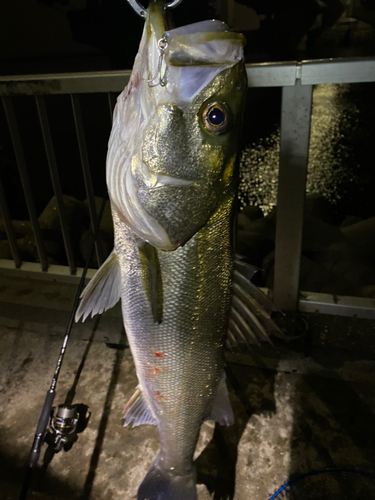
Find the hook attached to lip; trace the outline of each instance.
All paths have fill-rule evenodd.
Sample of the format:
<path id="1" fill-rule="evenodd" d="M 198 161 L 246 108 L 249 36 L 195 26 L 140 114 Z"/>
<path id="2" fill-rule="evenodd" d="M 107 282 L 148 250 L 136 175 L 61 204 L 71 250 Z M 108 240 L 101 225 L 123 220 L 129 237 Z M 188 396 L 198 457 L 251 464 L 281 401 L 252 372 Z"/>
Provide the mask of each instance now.
<path id="1" fill-rule="evenodd" d="M 145 19 L 146 17 L 146 8 L 142 6 L 142 4 L 137 0 L 128 0 L 128 2 L 135 12 L 140 16 Z M 182 4 L 182 0 L 172 0 L 166 2 L 166 8 L 173 8 L 177 7 L 181 2 Z"/>

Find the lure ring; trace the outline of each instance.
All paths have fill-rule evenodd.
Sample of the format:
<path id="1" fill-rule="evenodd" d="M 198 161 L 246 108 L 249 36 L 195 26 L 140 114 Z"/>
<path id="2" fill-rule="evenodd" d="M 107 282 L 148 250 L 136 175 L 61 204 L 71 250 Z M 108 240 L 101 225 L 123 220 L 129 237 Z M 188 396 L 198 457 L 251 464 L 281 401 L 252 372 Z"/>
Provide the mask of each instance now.
<path id="1" fill-rule="evenodd" d="M 144 6 L 137 0 L 128 0 L 128 2 L 133 9 L 140 17 L 145 18 L 146 16 L 146 10 Z M 182 1 L 183 0 L 170 0 L 172 1 L 167 1 L 165 7 L 168 8 L 174 8 L 178 6 Z"/>

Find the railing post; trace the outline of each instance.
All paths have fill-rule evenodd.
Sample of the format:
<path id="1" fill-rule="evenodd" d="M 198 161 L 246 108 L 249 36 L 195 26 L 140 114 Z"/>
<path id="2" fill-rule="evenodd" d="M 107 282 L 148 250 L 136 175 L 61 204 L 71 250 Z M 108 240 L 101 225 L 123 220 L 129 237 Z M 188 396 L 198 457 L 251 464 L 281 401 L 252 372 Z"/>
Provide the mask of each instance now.
<path id="1" fill-rule="evenodd" d="M 273 298 L 276 304 L 283 310 L 296 310 L 298 306 L 299 282 L 303 220 L 309 147 L 312 97 L 312 85 L 302 85 L 298 79 L 295 86 L 283 87 L 282 98 L 281 123 L 280 154 L 276 227 L 274 288 L 273 293 Z"/>
<path id="2" fill-rule="evenodd" d="M 48 270 L 48 263 L 44 248 L 41 230 L 39 224 L 35 203 L 25 159 L 21 140 L 11 97 L 5 95 L 2 99 L 8 125 L 13 145 L 16 161 L 20 175 L 21 181 L 32 226 L 38 254 L 43 272 Z"/>
<path id="3" fill-rule="evenodd" d="M 14 262 L 16 268 L 20 267 L 22 263 L 19 252 L 10 214 L 6 198 L 1 179 L 0 180 L 0 210 L 2 214 L 5 228 L 9 244 L 12 254 Z"/>
<path id="4" fill-rule="evenodd" d="M 94 193 L 89 162 L 85 136 L 80 104 L 78 95 L 72 94 L 71 99 L 74 119 L 79 150 L 84 180 L 88 203 L 89 212 L 91 221 L 92 231 L 94 232 L 97 219 L 97 215 L 95 203 Z M 100 238 L 98 235 L 95 245 L 98 267 L 100 267 L 103 262 L 102 247 L 100 242 Z"/>
<path id="5" fill-rule="evenodd" d="M 66 211 L 65 208 L 59 175 L 56 160 L 46 108 L 44 96 L 36 95 L 35 98 L 45 147 L 51 178 L 53 188 L 56 199 L 62 233 L 65 248 L 68 262 L 71 274 L 75 274 L 76 268 L 74 254 L 69 229 Z"/>

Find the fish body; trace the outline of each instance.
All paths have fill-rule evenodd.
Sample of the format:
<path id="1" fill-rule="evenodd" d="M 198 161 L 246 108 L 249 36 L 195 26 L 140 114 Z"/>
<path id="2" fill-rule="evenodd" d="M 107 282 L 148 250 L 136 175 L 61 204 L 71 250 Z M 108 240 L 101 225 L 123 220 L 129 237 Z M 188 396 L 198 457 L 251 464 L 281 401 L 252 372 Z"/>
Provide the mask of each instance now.
<path id="1" fill-rule="evenodd" d="M 223 376 L 225 335 L 227 331 L 232 290 L 233 268 L 232 222 L 237 184 L 237 153 L 247 81 L 242 52 L 243 36 L 229 32 L 224 22 L 210 21 L 168 31 L 164 26 L 162 1 L 150 4 L 140 47 L 129 83 L 117 100 L 107 158 L 107 180 L 115 231 L 115 249 L 85 291 L 77 316 L 99 313 L 111 306 L 121 297 L 124 323 L 134 360 L 139 383 L 137 391 L 126 407 L 125 424 L 157 424 L 160 440 L 160 452 L 138 490 L 138 500 L 195 500 L 196 496 L 193 456 L 202 423 L 209 418 L 230 426 L 233 416 Z"/>

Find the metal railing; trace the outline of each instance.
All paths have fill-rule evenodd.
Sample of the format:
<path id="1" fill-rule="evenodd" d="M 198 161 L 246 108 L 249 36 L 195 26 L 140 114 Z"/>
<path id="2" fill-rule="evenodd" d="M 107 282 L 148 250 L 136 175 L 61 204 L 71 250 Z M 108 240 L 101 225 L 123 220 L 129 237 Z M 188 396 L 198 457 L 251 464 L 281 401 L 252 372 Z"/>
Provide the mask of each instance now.
<path id="1" fill-rule="evenodd" d="M 43 96 L 53 94 L 70 94 L 92 228 L 97 217 L 85 137 L 78 94 L 107 93 L 109 110 L 112 115 L 113 103 L 113 93 L 121 92 L 129 79 L 130 71 L 105 71 L 105 72 L 0 77 L 0 94 L 2 98 L 29 213 L 37 246 L 40 264 L 22 263 L 19 254 L 3 186 L 0 181 L 0 207 L 14 261 L 0 260 L 0 272 L 10 274 L 26 272 L 39 278 L 67 281 L 77 281 L 83 269 L 76 269 L 69 233 L 47 113 Z M 281 126 L 275 252 L 275 268 L 273 298 L 282 309 L 289 310 L 316 311 L 347 316 L 355 315 L 375 319 L 375 300 L 350 297 L 334 297 L 329 295 L 299 291 L 299 281 L 303 220 L 309 147 L 312 95 L 313 85 L 370 82 L 375 82 L 375 58 L 343 59 L 279 63 L 264 63 L 247 65 L 249 87 L 282 87 Z M 56 197 L 63 237 L 69 268 L 62 266 L 48 266 L 44 250 L 24 154 L 11 98 L 20 95 L 35 96 L 54 192 Z M 98 263 L 102 262 L 101 248 L 97 244 L 96 251 Z M 90 270 L 88 277 L 93 275 L 94 270 Z"/>

